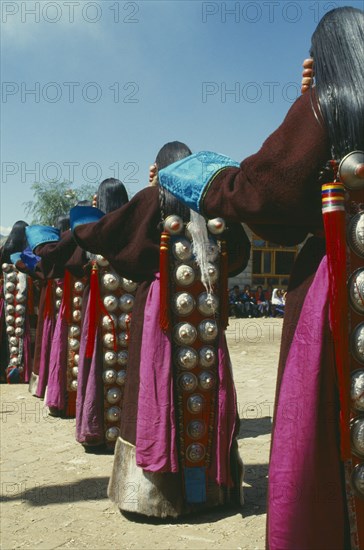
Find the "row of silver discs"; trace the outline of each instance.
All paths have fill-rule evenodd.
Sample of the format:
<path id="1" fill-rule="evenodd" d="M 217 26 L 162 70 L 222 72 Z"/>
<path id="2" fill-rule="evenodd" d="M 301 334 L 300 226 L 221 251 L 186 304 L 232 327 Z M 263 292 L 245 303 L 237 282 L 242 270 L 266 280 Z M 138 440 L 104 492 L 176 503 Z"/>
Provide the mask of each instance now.
<path id="1" fill-rule="evenodd" d="M 351 336 L 351 351 L 354 357 L 363 367 L 359 369 L 354 370 L 351 375 L 351 398 L 352 408 L 356 415 L 351 422 L 351 441 L 353 453 L 359 458 L 364 460 L 364 327 L 364 322 L 360 322 L 357 326 L 353 328 Z M 353 272 L 349 278 L 348 283 L 349 296 L 350 304 L 354 311 L 360 315 L 364 315 L 364 266 Z M 351 219 L 348 232 L 348 242 L 352 251 L 360 257 L 364 259 L 364 212 L 360 212 Z M 362 462 L 354 468 L 352 480 L 357 494 L 364 499 L 364 462 Z"/>
<path id="2" fill-rule="evenodd" d="M 4 290 L 5 310 L 6 332 L 8 336 L 9 346 L 9 367 L 16 367 L 21 374 L 24 369 L 23 360 L 24 362 L 23 351 L 23 341 L 25 326 L 26 303 L 27 297 L 27 280 L 26 275 L 16 270 L 13 264 L 3 263 L 2 268 L 4 276 Z"/>
<path id="3" fill-rule="evenodd" d="M 197 295 L 193 295 L 189 289 L 194 283 L 200 279 L 200 271 L 193 253 L 192 237 L 194 233 L 193 222 L 188 223 L 184 231 L 183 220 L 178 216 L 172 215 L 167 217 L 164 223 L 164 230 L 171 235 L 171 243 L 170 247 L 173 264 L 173 284 L 183 290 L 177 291 L 172 297 L 171 305 L 174 317 L 177 322 L 173 329 L 174 357 L 174 363 L 177 368 L 177 383 L 182 394 L 188 397 L 186 401 L 188 412 L 195 417 L 186 424 L 183 428 L 193 443 L 189 443 L 185 451 L 186 459 L 193 463 L 199 462 L 206 457 L 206 448 L 201 440 L 206 434 L 208 427 L 201 416 L 208 398 L 206 392 L 211 391 L 215 388 L 217 380 L 216 375 L 218 325 L 216 321 L 216 315 L 219 305 L 218 296 L 212 292 L 201 292 Z M 218 218 L 207 222 L 207 227 L 210 234 L 205 247 L 207 254 L 207 272 L 212 285 L 217 284 L 219 277 L 219 247 L 214 237 L 225 230 L 224 220 Z M 188 317 L 198 314 L 201 319 L 196 326 L 189 321 Z M 179 415 L 183 417 L 183 411 L 179 411 Z"/>
<path id="4" fill-rule="evenodd" d="M 97 256 L 96 261 L 100 271 L 100 283 L 103 305 L 108 313 L 102 317 L 103 339 L 103 373 L 105 404 L 104 416 L 105 420 L 105 438 L 112 445 L 119 436 L 120 430 L 116 425 L 120 420 L 122 412 L 122 391 L 125 384 L 128 355 L 129 333 L 131 321 L 131 314 L 134 303 L 134 294 L 138 285 L 130 280 L 119 276 L 102 256 Z"/>
<path id="5" fill-rule="evenodd" d="M 364 321 L 360 321 L 356 326 L 351 326 L 350 348 L 353 358 L 362 366 L 351 373 L 351 406 L 355 415 L 351 422 L 351 442 L 353 454 L 362 461 L 355 465 L 352 474 L 352 484 L 357 496 L 364 499 L 364 366 Z M 364 151 L 354 151 L 346 156 L 341 162 L 339 168 L 339 175 L 348 193 L 352 192 L 363 193 L 364 189 L 364 180 L 358 176 L 358 168 L 364 164 Z M 347 239 L 352 258 L 357 266 L 358 259 L 364 259 L 364 211 L 360 210 L 351 218 L 348 226 Z M 364 316 L 364 266 L 361 266 L 349 275 L 348 282 L 348 292 L 350 305 L 355 315 Z"/>
<path id="6" fill-rule="evenodd" d="M 82 308 L 83 302 L 83 294 L 85 287 L 84 283 L 80 280 L 75 280 L 72 285 L 71 294 L 71 323 L 68 329 L 68 352 L 67 375 L 67 385 L 69 391 L 77 391 L 78 381 L 78 375 L 79 353 L 81 333 Z M 60 287 L 58 287 L 55 292 L 59 291 Z"/>

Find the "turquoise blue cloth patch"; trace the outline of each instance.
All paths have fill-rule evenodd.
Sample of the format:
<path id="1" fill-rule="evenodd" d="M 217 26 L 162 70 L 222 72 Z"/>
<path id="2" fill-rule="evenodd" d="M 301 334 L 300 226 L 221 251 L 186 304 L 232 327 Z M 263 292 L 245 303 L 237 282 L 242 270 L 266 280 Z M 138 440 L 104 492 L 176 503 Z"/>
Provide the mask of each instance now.
<path id="1" fill-rule="evenodd" d="M 25 227 L 26 236 L 29 246 L 33 252 L 38 245 L 49 243 L 52 242 L 56 242 L 60 240 L 60 230 L 54 227 L 49 226 L 35 225 Z"/>
<path id="2" fill-rule="evenodd" d="M 217 172 L 224 168 L 231 167 L 239 167 L 239 163 L 226 156 L 211 152 L 203 151 L 185 158 L 170 165 L 158 172 L 159 182 L 161 186 L 167 190 L 193 210 L 201 212 L 201 201 L 204 195 L 204 191 Z"/>
<path id="3" fill-rule="evenodd" d="M 185 467 L 184 470 L 185 494 L 187 503 L 192 504 L 197 504 L 206 502 L 206 471 L 204 467 Z"/>
<path id="4" fill-rule="evenodd" d="M 17 261 L 19 261 L 21 258 L 21 254 L 22 253 L 18 252 L 10 255 L 10 260 L 13 265 L 15 265 Z"/>
<path id="5" fill-rule="evenodd" d="M 97 222 L 100 219 L 105 215 L 101 210 L 95 207 L 87 206 L 76 206 L 71 209 L 70 214 L 70 224 L 72 232 L 77 226 L 89 223 Z"/>

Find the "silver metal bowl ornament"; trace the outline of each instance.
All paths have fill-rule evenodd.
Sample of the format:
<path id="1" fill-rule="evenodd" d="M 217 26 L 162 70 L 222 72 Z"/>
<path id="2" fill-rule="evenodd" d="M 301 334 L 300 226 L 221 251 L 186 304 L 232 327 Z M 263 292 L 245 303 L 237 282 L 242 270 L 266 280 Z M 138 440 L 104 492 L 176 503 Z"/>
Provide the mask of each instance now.
<path id="1" fill-rule="evenodd" d="M 22 304 L 25 303 L 27 298 L 25 294 L 18 292 L 15 297 L 16 301 L 18 304 Z"/>
<path id="2" fill-rule="evenodd" d="M 204 315 L 208 315 L 213 316 L 217 312 L 218 306 L 219 301 L 216 295 L 210 293 L 204 292 L 199 295 L 198 300 L 198 310 Z"/>
<path id="3" fill-rule="evenodd" d="M 200 365 L 203 367 L 212 367 L 215 365 L 216 361 L 216 354 L 215 349 L 209 346 L 204 346 L 204 347 L 200 349 L 199 353 Z"/>
<path id="4" fill-rule="evenodd" d="M 111 314 L 108 315 L 104 315 L 102 319 L 102 326 L 104 330 L 108 331 L 112 331 L 117 325 L 117 319 L 115 315 L 111 313 Z"/>
<path id="5" fill-rule="evenodd" d="M 82 293 L 84 289 L 84 283 L 81 281 L 75 281 L 74 286 L 74 291 L 77 293 Z"/>
<path id="6" fill-rule="evenodd" d="M 15 318 L 15 326 L 19 326 L 17 327 L 23 326 L 25 319 L 23 316 L 19 316 Z"/>
<path id="7" fill-rule="evenodd" d="M 69 346 L 70 350 L 75 351 L 77 351 L 79 348 L 80 347 L 80 343 L 78 339 L 74 338 L 69 338 Z"/>
<path id="8" fill-rule="evenodd" d="M 192 369 L 197 365 L 198 360 L 198 356 L 196 350 L 190 347 L 180 347 L 177 352 L 177 362 L 180 367 L 187 370 Z"/>
<path id="9" fill-rule="evenodd" d="M 6 333 L 9 335 L 14 335 L 15 333 L 15 327 L 12 325 L 10 325 L 6 327 Z"/>
<path id="10" fill-rule="evenodd" d="M 205 403 L 204 397 L 202 395 L 198 394 L 194 394 L 189 397 L 187 401 L 187 408 L 190 413 L 195 414 L 200 414 L 203 410 Z"/>
<path id="11" fill-rule="evenodd" d="M 187 286 L 191 285 L 195 281 L 196 275 L 194 269 L 190 266 L 185 264 L 181 264 L 183 265 L 178 266 L 175 272 L 175 280 L 178 285 L 183 286 Z"/>
<path id="12" fill-rule="evenodd" d="M 203 437 L 206 431 L 206 425 L 203 421 L 199 420 L 194 420 L 190 422 L 189 423 L 187 427 L 187 432 L 191 439 L 199 439 Z"/>
<path id="13" fill-rule="evenodd" d="M 128 351 L 126 350 L 122 350 L 118 352 L 117 357 L 117 361 L 118 365 L 125 366 L 127 365 L 128 359 Z"/>
<path id="14" fill-rule="evenodd" d="M 81 320 L 82 314 L 80 309 L 75 309 L 72 313 L 72 317 L 75 322 L 80 322 Z"/>
<path id="15" fill-rule="evenodd" d="M 76 308 L 81 308 L 82 306 L 82 297 L 80 296 L 77 296 L 73 297 L 73 306 Z"/>
<path id="16" fill-rule="evenodd" d="M 182 316 L 188 315 L 194 310 L 195 306 L 195 301 L 192 295 L 186 292 L 181 292 L 173 296 L 172 306 L 174 311 L 177 315 Z"/>
<path id="17" fill-rule="evenodd" d="M 75 391 L 77 390 L 78 384 L 77 380 L 72 380 L 71 384 L 70 385 L 72 390 Z"/>
<path id="18" fill-rule="evenodd" d="M 121 411 L 120 407 L 114 406 L 112 406 L 107 410 L 106 417 L 109 422 L 116 422 L 120 420 L 121 416 Z"/>
<path id="19" fill-rule="evenodd" d="M 350 302 L 352 308 L 360 314 L 364 316 L 364 268 L 359 268 L 351 274 L 348 283 Z"/>
<path id="20" fill-rule="evenodd" d="M 7 282 L 16 283 L 18 279 L 17 278 L 17 274 L 15 272 L 11 272 L 7 275 L 6 280 Z"/>
<path id="21" fill-rule="evenodd" d="M 129 294 L 123 294 L 119 299 L 119 306 L 121 310 L 121 311 L 126 313 L 132 311 L 134 304 L 135 299 L 133 295 Z"/>
<path id="22" fill-rule="evenodd" d="M 350 393 L 351 397 L 351 403 L 353 410 L 360 412 L 364 412 L 364 370 L 359 369 L 351 372 L 351 389 Z"/>
<path id="23" fill-rule="evenodd" d="M 26 309 L 24 305 L 21 304 L 17 304 L 15 307 L 15 312 L 19 315 L 25 315 L 25 313 Z"/>
<path id="24" fill-rule="evenodd" d="M 124 347 L 128 347 L 129 343 L 129 336 L 127 332 L 120 332 L 117 338 L 119 346 Z"/>
<path id="25" fill-rule="evenodd" d="M 173 242 L 172 247 L 172 252 L 175 258 L 180 261 L 187 261 L 191 259 L 192 255 L 192 249 L 190 241 L 184 238 L 181 238 Z"/>
<path id="26" fill-rule="evenodd" d="M 189 461 L 194 462 L 198 462 L 202 460 L 205 456 L 206 453 L 204 445 L 203 445 L 199 443 L 194 443 L 190 445 L 189 445 L 186 450 L 186 456 Z"/>
<path id="27" fill-rule="evenodd" d="M 76 365 L 78 365 L 79 361 L 79 354 L 74 354 L 73 359 L 73 363 Z"/>
<path id="28" fill-rule="evenodd" d="M 79 337 L 81 332 L 80 327 L 77 325 L 71 325 L 69 328 L 69 329 L 68 333 L 70 337 L 75 338 Z"/>
<path id="29" fill-rule="evenodd" d="M 131 315 L 128 313 L 124 313 L 120 315 L 118 319 L 118 325 L 120 329 L 125 330 L 130 326 L 131 320 Z"/>
<path id="30" fill-rule="evenodd" d="M 6 307 L 6 310 L 7 314 L 12 315 L 15 313 L 15 309 L 14 305 L 10 304 L 9 303 Z"/>
<path id="31" fill-rule="evenodd" d="M 196 340 L 197 336 L 197 332 L 195 327 L 189 323 L 180 323 L 174 327 L 174 338 L 177 343 L 181 345 L 190 345 Z"/>
<path id="32" fill-rule="evenodd" d="M 16 327 L 15 330 L 15 335 L 21 337 L 19 336 L 23 336 L 24 332 L 24 329 L 21 327 Z"/>
<path id="33" fill-rule="evenodd" d="M 114 351 L 107 351 L 104 355 L 104 364 L 108 366 L 112 366 L 116 365 L 117 361 L 117 353 Z"/>
<path id="34" fill-rule="evenodd" d="M 206 319 L 199 323 L 198 330 L 199 336 L 202 341 L 206 342 L 210 342 L 216 339 L 216 338 L 218 334 L 218 330 L 216 322 L 213 320 Z"/>
<path id="35" fill-rule="evenodd" d="M 8 292 L 6 292 L 4 297 L 6 302 L 11 304 L 14 302 L 14 298 L 15 299 L 13 294 Z"/>
<path id="36" fill-rule="evenodd" d="M 9 325 L 14 325 L 15 321 L 15 317 L 12 315 L 7 315 L 5 319 L 8 326 Z"/>
<path id="37" fill-rule="evenodd" d="M 189 372 L 184 372 L 186 373 L 181 374 L 178 380 L 179 385 L 182 390 L 187 392 L 191 392 L 195 390 L 197 386 L 198 383 L 197 378 L 194 374 Z"/>
<path id="38" fill-rule="evenodd" d="M 103 380 L 105 384 L 112 384 L 116 382 L 117 374 L 117 372 L 113 369 L 108 369 L 103 371 Z"/>
<path id="39" fill-rule="evenodd" d="M 225 231 L 226 225 L 225 220 L 222 218 L 214 218 L 207 221 L 207 227 L 211 234 L 218 235 Z"/>
<path id="40" fill-rule="evenodd" d="M 182 232 L 184 226 L 182 218 L 176 215 L 169 215 L 164 221 L 164 230 L 171 235 L 176 235 Z"/>
<path id="41" fill-rule="evenodd" d="M 1 267 L 3 272 L 5 273 L 9 273 L 9 272 L 13 271 L 13 267 L 12 265 L 7 263 L 3 263 Z"/>
<path id="42" fill-rule="evenodd" d="M 101 267 L 105 267 L 109 265 L 109 263 L 107 259 L 100 255 L 96 255 L 96 261 L 97 265 Z"/>
<path id="43" fill-rule="evenodd" d="M 117 427 L 113 426 L 113 427 L 108 428 L 105 434 L 106 439 L 111 442 L 112 442 L 116 441 L 119 436 L 120 432 L 120 431 Z"/>
<path id="44" fill-rule="evenodd" d="M 339 165 L 338 171 L 338 175 L 341 181 L 347 189 L 354 191 L 364 189 L 364 151 L 352 151 L 344 157 L 341 161 Z"/>
<path id="45" fill-rule="evenodd" d="M 364 322 L 357 325 L 352 334 L 351 341 L 351 350 L 353 355 L 356 359 L 360 363 L 364 364 Z"/>
<path id="46" fill-rule="evenodd" d="M 5 289 L 6 291 L 11 293 L 14 292 L 15 288 L 15 284 L 12 282 L 6 282 L 5 287 Z"/>
<path id="47" fill-rule="evenodd" d="M 360 463 L 355 466 L 352 472 L 351 481 L 352 486 L 355 492 L 360 498 L 364 498 L 364 463 Z"/>
<path id="48" fill-rule="evenodd" d="M 364 257 L 364 212 L 360 212 L 353 217 L 350 221 L 348 228 L 347 239 L 350 247 L 359 257 Z"/>
<path id="49" fill-rule="evenodd" d="M 56 296 L 61 297 L 62 297 L 63 293 L 63 288 L 61 286 L 57 286 L 55 292 Z"/>
<path id="50" fill-rule="evenodd" d="M 106 398 L 107 402 L 111 404 L 114 404 L 120 401 L 121 397 L 121 390 L 118 388 L 112 388 L 107 391 Z"/>
<path id="51" fill-rule="evenodd" d="M 118 373 L 117 376 L 116 383 L 120 386 L 124 386 L 125 384 L 127 374 L 126 370 L 121 369 Z"/>
<path id="52" fill-rule="evenodd" d="M 79 367 L 76 366 L 72 367 L 72 371 L 71 369 L 72 375 L 75 379 L 76 378 L 78 377 L 78 368 Z"/>
<path id="53" fill-rule="evenodd" d="M 213 284 L 217 282 L 219 275 L 219 271 L 216 265 L 210 263 L 207 270 L 209 279 L 211 284 Z"/>
<path id="54" fill-rule="evenodd" d="M 208 371 L 204 371 L 199 374 L 199 383 L 200 387 L 204 390 L 210 390 L 215 386 L 216 380 L 215 376 L 210 372 Z"/>
<path id="55" fill-rule="evenodd" d="M 103 299 L 103 303 L 105 307 L 108 312 L 113 312 L 117 310 L 118 308 L 118 300 L 115 296 L 111 295 L 106 295 Z"/>
<path id="56" fill-rule="evenodd" d="M 113 291 L 117 290 L 120 285 L 120 278 L 117 274 L 111 273 L 105 273 L 102 277 L 102 287 L 109 291 Z"/>
<path id="57" fill-rule="evenodd" d="M 131 293 L 135 292 L 136 289 L 138 285 L 137 283 L 129 279 L 123 278 L 121 278 L 121 286 L 126 292 Z"/>
<path id="58" fill-rule="evenodd" d="M 113 349 L 115 340 L 114 335 L 113 333 L 105 333 L 103 337 L 103 346 L 109 349 Z"/>
<path id="59" fill-rule="evenodd" d="M 358 457 L 362 459 L 364 458 L 364 417 L 356 417 L 351 423 L 350 434 L 351 432 L 351 440 L 352 450 L 354 454 Z"/>

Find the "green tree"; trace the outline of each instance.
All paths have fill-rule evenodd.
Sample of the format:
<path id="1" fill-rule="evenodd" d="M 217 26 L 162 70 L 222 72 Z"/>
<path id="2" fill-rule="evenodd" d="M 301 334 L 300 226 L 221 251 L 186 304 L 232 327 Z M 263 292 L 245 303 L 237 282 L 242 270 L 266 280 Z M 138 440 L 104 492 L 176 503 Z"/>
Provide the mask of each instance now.
<path id="1" fill-rule="evenodd" d="M 68 214 L 69 210 L 81 200 L 91 200 L 97 189 L 88 185 L 83 185 L 77 188 L 72 188 L 72 184 L 67 181 L 60 182 L 55 180 L 45 183 L 33 183 L 31 187 L 33 191 L 34 200 L 23 203 L 25 208 L 25 213 L 32 216 L 31 224 L 49 225 L 53 226 L 56 225 L 58 216 Z"/>

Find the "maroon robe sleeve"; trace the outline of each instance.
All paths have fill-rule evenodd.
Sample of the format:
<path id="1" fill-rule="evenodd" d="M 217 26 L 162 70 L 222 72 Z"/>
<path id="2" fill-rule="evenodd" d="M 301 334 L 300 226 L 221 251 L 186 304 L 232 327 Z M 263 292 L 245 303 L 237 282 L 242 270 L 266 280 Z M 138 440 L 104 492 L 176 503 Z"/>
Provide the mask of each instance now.
<path id="1" fill-rule="evenodd" d="M 257 233 L 272 241 L 283 244 L 292 244 L 303 241 L 308 232 L 318 230 L 322 225 L 320 189 L 318 182 L 319 173 L 330 156 L 329 144 L 326 130 L 314 114 L 310 94 L 305 94 L 294 103 L 281 126 L 266 140 L 259 151 L 242 162 L 239 168 L 229 168 L 221 171 L 213 181 L 204 198 L 203 207 L 204 214 L 210 217 L 222 216 L 229 220 L 245 222 Z"/>
<path id="2" fill-rule="evenodd" d="M 36 266 L 34 272 L 36 278 L 42 279 L 63 278 L 65 269 L 69 269 L 74 275 L 82 277 L 83 273 L 83 267 L 87 262 L 84 251 L 79 248 L 70 231 L 66 231 L 62 235 L 59 241 L 37 246 L 35 253 L 42 258 Z"/>
<path id="3" fill-rule="evenodd" d="M 159 271 L 160 218 L 159 193 L 157 187 L 147 187 L 138 193 L 126 204 L 120 208 L 106 215 L 97 222 L 76 226 L 74 233 L 75 238 L 81 247 L 95 254 L 101 254 L 109 261 L 116 271 L 137 282 L 152 279 L 154 274 Z"/>

